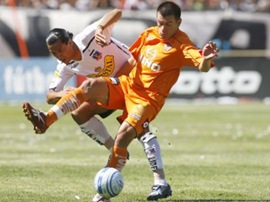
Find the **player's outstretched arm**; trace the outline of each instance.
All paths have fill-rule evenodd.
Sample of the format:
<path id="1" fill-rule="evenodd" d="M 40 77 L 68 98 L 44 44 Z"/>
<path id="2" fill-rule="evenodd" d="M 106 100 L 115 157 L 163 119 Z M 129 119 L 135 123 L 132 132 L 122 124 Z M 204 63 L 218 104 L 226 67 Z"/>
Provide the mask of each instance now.
<path id="1" fill-rule="evenodd" d="M 113 9 L 113 10 L 105 14 L 100 23 L 101 24 L 97 25 L 104 29 L 116 22 L 121 18 L 122 14 L 122 10 L 118 9 Z"/>

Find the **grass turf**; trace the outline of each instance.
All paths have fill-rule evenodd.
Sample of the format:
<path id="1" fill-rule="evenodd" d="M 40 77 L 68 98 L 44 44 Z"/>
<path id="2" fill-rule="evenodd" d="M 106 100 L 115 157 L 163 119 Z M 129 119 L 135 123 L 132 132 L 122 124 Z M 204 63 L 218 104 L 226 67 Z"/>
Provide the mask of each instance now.
<path id="1" fill-rule="evenodd" d="M 270 153 L 270 107 L 261 103 L 253 103 L 233 105 L 183 105 L 169 102 L 151 125 L 152 130 L 156 133 L 161 146 L 166 175 L 167 179 L 173 190 L 173 196 L 161 201 L 185 201 L 220 200 L 224 201 L 233 200 L 270 200 L 270 163 L 269 159 Z M 93 181 L 96 172 L 106 164 L 108 153 L 105 148 L 98 145 L 83 134 L 72 120 L 69 114 L 55 124 L 44 135 L 35 135 L 30 124 L 23 115 L 20 104 L 0 104 L 1 115 L 0 120 L 0 202 L 48 202 L 89 201 L 95 193 Z M 117 202 L 123 202 L 144 201 L 153 183 L 153 177 L 140 143 L 135 139 L 129 147 L 131 157 L 123 171 L 125 185 L 121 194 L 111 200 Z M 104 120 L 107 127 L 113 135 L 117 130 L 118 124 L 115 118 L 120 112 L 115 112 L 112 116 Z M 50 106 L 36 104 L 37 107 L 47 110 Z"/>

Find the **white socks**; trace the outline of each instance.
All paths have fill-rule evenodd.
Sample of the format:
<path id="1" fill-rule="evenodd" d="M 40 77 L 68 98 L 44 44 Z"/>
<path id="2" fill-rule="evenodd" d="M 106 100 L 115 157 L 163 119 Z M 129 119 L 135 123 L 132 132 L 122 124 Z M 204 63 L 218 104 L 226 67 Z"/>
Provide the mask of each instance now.
<path id="1" fill-rule="evenodd" d="M 88 136 L 97 142 L 101 145 L 105 145 L 103 144 L 111 137 L 104 125 L 100 120 L 95 117 L 92 117 L 91 119 L 84 123 L 80 125 L 80 127 L 83 133 L 87 134 Z"/>
<path id="2" fill-rule="evenodd" d="M 156 136 L 152 133 L 150 132 L 145 133 L 140 139 L 140 141 L 142 144 L 144 148 L 144 150 L 149 162 L 154 175 L 154 184 L 157 185 L 167 185 L 166 178 L 165 180 L 165 175 L 163 167 L 163 162 L 162 160 L 160 146 Z"/>

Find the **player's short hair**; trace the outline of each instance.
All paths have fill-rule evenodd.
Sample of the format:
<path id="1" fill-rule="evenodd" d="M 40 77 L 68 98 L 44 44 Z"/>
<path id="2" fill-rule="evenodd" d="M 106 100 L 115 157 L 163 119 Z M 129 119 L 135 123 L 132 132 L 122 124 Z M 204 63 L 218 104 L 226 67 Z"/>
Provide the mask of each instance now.
<path id="1" fill-rule="evenodd" d="M 157 11 L 159 13 L 164 17 L 171 16 L 171 15 L 175 17 L 176 20 L 179 20 L 181 17 L 181 10 L 180 6 L 175 3 L 170 1 L 167 1 L 162 3 L 158 6 Z"/>
<path id="2" fill-rule="evenodd" d="M 59 38 L 61 41 L 61 42 L 67 44 L 69 40 L 73 38 L 73 33 L 71 33 L 67 31 L 64 29 L 59 28 L 55 28 L 51 30 L 48 35 L 46 39 L 46 43 L 49 45 L 50 45 L 54 44 Z"/>

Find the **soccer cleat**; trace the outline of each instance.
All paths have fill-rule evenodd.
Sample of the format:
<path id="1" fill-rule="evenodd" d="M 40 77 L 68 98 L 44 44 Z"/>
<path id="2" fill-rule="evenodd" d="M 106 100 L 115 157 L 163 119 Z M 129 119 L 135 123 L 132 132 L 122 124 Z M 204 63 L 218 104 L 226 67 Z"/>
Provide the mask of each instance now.
<path id="1" fill-rule="evenodd" d="M 112 201 L 108 198 L 105 198 L 99 194 L 98 193 L 93 197 L 92 202 L 110 202 Z"/>
<path id="2" fill-rule="evenodd" d="M 152 192 L 148 195 L 147 200 L 150 201 L 155 201 L 153 200 L 157 201 L 159 199 L 166 198 L 172 195 L 172 191 L 170 185 L 168 184 L 166 185 L 154 185 L 152 188 Z"/>
<path id="3" fill-rule="evenodd" d="M 34 108 L 28 103 L 24 103 L 23 106 L 23 111 L 28 120 L 33 124 L 35 133 L 37 134 L 41 134 L 45 133 L 48 128 L 46 125 L 46 115 L 45 113 Z"/>

